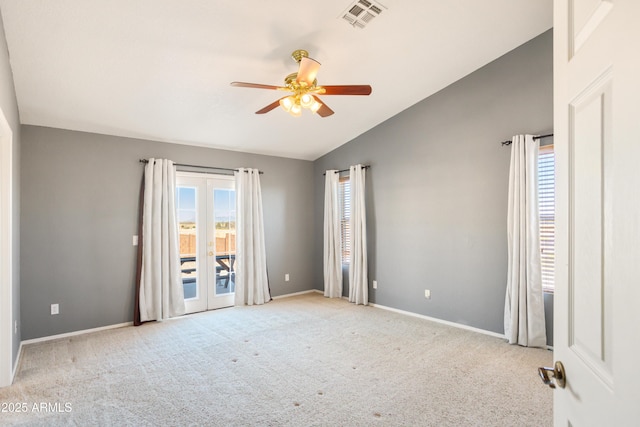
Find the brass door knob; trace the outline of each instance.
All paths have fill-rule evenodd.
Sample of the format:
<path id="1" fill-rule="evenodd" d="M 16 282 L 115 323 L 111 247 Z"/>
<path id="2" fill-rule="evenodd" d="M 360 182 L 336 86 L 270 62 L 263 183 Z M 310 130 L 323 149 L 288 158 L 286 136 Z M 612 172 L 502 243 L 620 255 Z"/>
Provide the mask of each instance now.
<path id="1" fill-rule="evenodd" d="M 213 254 L 213 251 L 209 251 L 208 254 L 209 256 L 213 256 L 214 252 Z"/>
<path id="2" fill-rule="evenodd" d="M 566 377 L 564 367 L 561 361 L 556 361 L 554 367 L 555 368 L 545 367 L 539 367 L 538 370 L 540 376 L 543 382 L 551 388 L 555 389 L 557 385 L 557 387 L 561 388 L 565 388 L 566 384 Z"/>

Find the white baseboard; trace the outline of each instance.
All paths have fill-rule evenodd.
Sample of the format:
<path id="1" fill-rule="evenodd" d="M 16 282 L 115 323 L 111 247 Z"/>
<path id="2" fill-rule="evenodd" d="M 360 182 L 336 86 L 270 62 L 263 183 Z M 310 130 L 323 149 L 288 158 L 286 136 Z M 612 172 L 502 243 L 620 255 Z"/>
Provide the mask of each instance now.
<path id="1" fill-rule="evenodd" d="M 134 322 L 126 322 L 123 323 L 88 329 L 71 332 L 27 340 L 23 340 L 20 344 L 19 354 L 22 354 L 22 346 L 31 344 L 44 342 L 79 335 L 124 327 L 132 326 Z M 321 292 L 317 290 L 309 290 L 273 297 L 273 299 L 279 299 L 315 292 Z M 166 320 L 180 319 L 182 317 L 180 316 Z M 18 363 L 14 367 L 14 374 L 17 369 Z M 192 313 L 196 315 L 200 313 Z"/>
<path id="2" fill-rule="evenodd" d="M 432 317 L 398 309 L 385 306 L 379 304 L 369 303 L 370 306 L 394 312 L 430 321 L 443 324 L 454 327 L 471 331 L 491 336 L 498 338 L 505 339 L 505 335 L 490 331 L 461 324 Z"/>
<path id="3" fill-rule="evenodd" d="M 134 325 L 132 321 L 123 323 L 111 325 L 89 329 L 60 334 L 38 338 L 27 340 L 22 341 L 20 347 L 22 350 L 22 345 L 25 345 L 43 342 L 80 335 L 112 329 L 120 328 Z"/>
<path id="4" fill-rule="evenodd" d="M 503 339 L 506 339 L 504 335 L 490 331 L 485 330 L 453 322 L 431 317 L 407 311 L 386 306 L 374 303 L 368 303 L 369 306 L 382 309 L 413 317 L 416 317 L 421 319 L 443 324 L 450 326 L 475 332 Z M 320 290 L 315 289 L 306 292 L 316 292 L 322 294 L 324 292 Z M 343 295 L 342 299 L 347 299 L 349 298 Z"/>
<path id="5" fill-rule="evenodd" d="M 12 383 L 18 368 L 22 357 L 23 345 L 44 342 L 84 334 L 106 330 L 132 326 L 134 322 L 127 322 L 118 324 L 60 334 L 22 341 L 20 345 L 16 362 L 13 367 L 12 378 Z M 372 303 L 368 304 L 373 307 L 394 312 L 401 314 L 439 323 L 503 339 L 507 339 L 504 335 L 490 331 L 440 319 L 390 307 L 379 304 Z M 315 289 L 308 290 L 272 297 L 274 300 L 312 293 L 316 293 L 323 294 L 323 291 Z M 547 349 L 553 351 L 553 346 L 547 346 Z M 342 298 L 347 300 L 347 297 Z"/>
<path id="6" fill-rule="evenodd" d="M 466 325 L 444 320 L 427 316 L 378 304 L 373 303 L 369 303 L 370 306 L 418 318 L 443 324 L 450 326 L 475 332 L 507 340 L 506 335 Z M 546 349 L 553 352 L 554 350 L 554 346 L 547 345 Z M 322 290 L 313 289 L 316 293 L 324 294 Z M 340 298 L 349 300 L 347 296 L 343 296 Z"/>
<path id="7" fill-rule="evenodd" d="M 20 343 L 16 360 L 13 366 L 11 376 L 10 383 L 11 385 L 15 381 L 15 377 L 21 362 L 22 358 L 23 343 L 21 341 Z"/>
<path id="8" fill-rule="evenodd" d="M 272 297 L 273 300 L 291 297 L 295 296 L 302 295 L 315 292 L 321 292 L 315 289 L 311 289 L 313 290 L 309 290 L 298 292 Z"/>
<path id="9" fill-rule="evenodd" d="M 475 332 L 506 340 L 506 336 L 503 334 L 496 333 L 492 331 L 489 331 L 461 324 L 427 316 L 414 313 L 389 307 L 377 304 L 371 303 L 368 305 L 378 308 L 386 310 L 395 312 L 406 315 L 419 318 L 430 321 L 443 324 L 450 326 Z M 550 351 L 554 350 L 553 346 L 546 345 L 546 349 Z"/>

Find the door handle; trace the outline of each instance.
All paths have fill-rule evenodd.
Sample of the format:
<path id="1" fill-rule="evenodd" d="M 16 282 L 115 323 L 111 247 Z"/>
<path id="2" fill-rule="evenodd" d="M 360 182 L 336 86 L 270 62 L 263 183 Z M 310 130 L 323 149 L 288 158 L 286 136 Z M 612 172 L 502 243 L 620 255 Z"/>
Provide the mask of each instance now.
<path id="1" fill-rule="evenodd" d="M 538 372 L 543 382 L 551 388 L 554 389 L 557 387 L 561 388 L 565 388 L 566 384 L 566 377 L 564 367 L 561 361 L 556 361 L 554 367 L 555 368 L 545 367 L 539 367 Z"/>

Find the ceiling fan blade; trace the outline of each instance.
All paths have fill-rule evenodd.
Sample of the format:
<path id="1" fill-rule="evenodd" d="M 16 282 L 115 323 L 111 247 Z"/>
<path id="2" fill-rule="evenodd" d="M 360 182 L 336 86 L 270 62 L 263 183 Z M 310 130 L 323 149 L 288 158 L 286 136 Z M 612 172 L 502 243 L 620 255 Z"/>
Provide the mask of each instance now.
<path id="1" fill-rule="evenodd" d="M 321 64 L 313 59 L 307 57 L 303 57 L 300 62 L 299 69 L 296 80 L 298 83 L 303 82 L 307 83 L 308 86 L 312 85 L 316 77 Z"/>
<path id="2" fill-rule="evenodd" d="M 287 97 L 284 97 L 277 100 L 261 109 L 255 112 L 257 113 L 254 114 L 264 114 L 269 112 L 279 106 L 279 104 L 280 100 L 285 98 Z"/>
<path id="3" fill-rule="evenodd" d="M 287 88 L 277 86 L 260 84 L 241 82 L 231 82 L 231 86 L 236 87 L 257 88 L 262 89 L 266 89 L 277 90 L 284 89 L 286 90 Z"/>
<path id="4" fill-rule="evenodd" d="M 370 95 L 372 91 L 371 85 L 335 85 L 325 86 L 323 85 L 322 87 L 325 91 L 320 94 L 327 95 Z"/>
<path id="5" fill-rule="evenodd" d="M 327 106 L 320 98 L 314 95 L 313 94 L 313 98 L 322 105 L 321 106 L 316 113 L 322 117 L 326 117 L 331 115 L 335 112 Z"/>

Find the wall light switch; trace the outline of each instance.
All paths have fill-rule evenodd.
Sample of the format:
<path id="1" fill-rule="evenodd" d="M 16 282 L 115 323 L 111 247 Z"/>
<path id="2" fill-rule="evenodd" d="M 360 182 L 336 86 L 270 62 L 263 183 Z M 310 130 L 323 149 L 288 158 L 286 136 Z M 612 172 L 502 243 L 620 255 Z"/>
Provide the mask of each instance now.
<path id="1" fill-rule="evenodd" d="M 59 314 L 59 304 L 51 304 L 51 315 L 55 315 Z"/>
<path id="2" fill-rule="evenodd" d="M 138 246 L 138 235 L 133 235 L 133 239 L 132 240 L 133 246 Z"/>
<path id="3" fill-rule="evenodd" d="M 373 289 L 377 289 L 377 280 L 373 280 L 372 285 Z"/>
<path id="4" fill-rule="evenodd" d="M 290 277 L 288 273 L 286 274 L 285 275 L 285 280 L 287 283 L 290 279 Z"/>
<path id="5" fill-rule="evenodd" d="M 431 295 L 430 290 L 425 290 L 424 293 L 426 299 L 431 299 Z"/>

